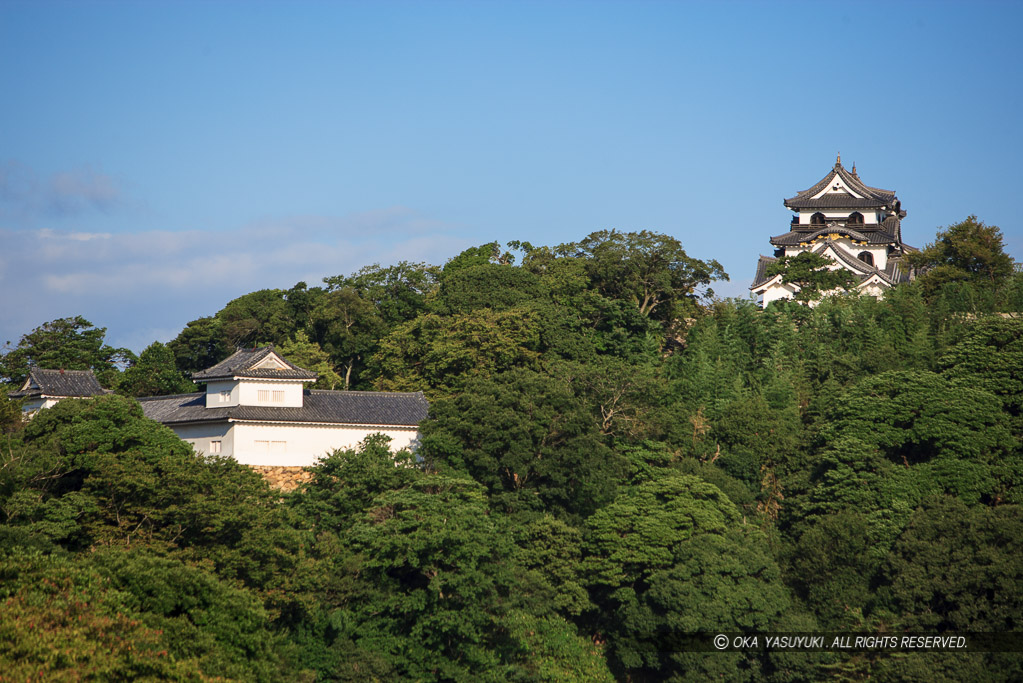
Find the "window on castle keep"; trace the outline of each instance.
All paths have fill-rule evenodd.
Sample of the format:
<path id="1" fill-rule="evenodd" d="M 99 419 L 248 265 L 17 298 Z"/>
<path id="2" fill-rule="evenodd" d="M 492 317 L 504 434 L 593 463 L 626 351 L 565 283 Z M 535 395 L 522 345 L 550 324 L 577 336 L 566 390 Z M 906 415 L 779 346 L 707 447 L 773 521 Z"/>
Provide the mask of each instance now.
<path id="1" fill-rule="evenodd" d="M 869 252 L 866 251 L 859 253 L 857 258 L 867 264 L 873 266 L 874 264 L 874 260 L 873 255 Z"/>

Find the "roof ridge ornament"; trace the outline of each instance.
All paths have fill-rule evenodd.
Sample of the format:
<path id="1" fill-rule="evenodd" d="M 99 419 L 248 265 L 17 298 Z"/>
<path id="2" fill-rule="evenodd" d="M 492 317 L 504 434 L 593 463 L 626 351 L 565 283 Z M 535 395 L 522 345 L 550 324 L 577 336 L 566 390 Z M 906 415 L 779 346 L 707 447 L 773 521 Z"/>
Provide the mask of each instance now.
<path id="1" fill-rule="evenodd" d="M 836 162 L 836 166 L 841 166 L 841 159 L 840 152 L 838 152 L 837 155 Z"/>

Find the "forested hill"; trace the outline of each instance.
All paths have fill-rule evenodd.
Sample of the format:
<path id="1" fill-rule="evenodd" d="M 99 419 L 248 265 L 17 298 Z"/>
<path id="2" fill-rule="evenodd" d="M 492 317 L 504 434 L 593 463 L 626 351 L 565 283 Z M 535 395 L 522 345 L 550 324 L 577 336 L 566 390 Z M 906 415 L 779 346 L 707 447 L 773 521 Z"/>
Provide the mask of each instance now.
<path id="1" fill-rule="evenodd" d="M 850 652 L 785 653 L 688 651 L 678 645 L 686 635 L 731 632 L 981 633 L 1023 631 L 1023 276 L 1004 252 L 1000 230 L 972 218 L 944 229 L 911 263 L 924 274 L 878 300 L 836 295 L 815 306 L 716 300 L 708 288 L 726 276 L 718 263 L 690 258 L 676 239 L 660 234 L 601 232 L 559 247 L 487 244 L 456 255 L 441 267 L 407 262 L 326 278 L 322 286 L 252 292 L 191 323 L 168 345 L 154 343 L 139 356 L 104 344 L 105 331 L 78 317 L 53 321 L 27 334 L 0 358 L 5 391 L 18 387 L 31 366 L 92 370 L 116 395 L 61 403 L 22 425 L 16 403 L 0 400 L 0 681 L 32 679 L 594 681 L 1023 680 L 1020 653 Z M 165 427 L 147 420 L 131 397 L 192 391 L 187 374 L 215 364 L 239 346 L 273 343 L 287 359 L 321 374 L 317 387 L 424 391 L 432 403 L 418 452 L 393 455 L 379 439 L 321 460 L 305 490 L 283 495 L 234 461 L 197 455 Z"/>

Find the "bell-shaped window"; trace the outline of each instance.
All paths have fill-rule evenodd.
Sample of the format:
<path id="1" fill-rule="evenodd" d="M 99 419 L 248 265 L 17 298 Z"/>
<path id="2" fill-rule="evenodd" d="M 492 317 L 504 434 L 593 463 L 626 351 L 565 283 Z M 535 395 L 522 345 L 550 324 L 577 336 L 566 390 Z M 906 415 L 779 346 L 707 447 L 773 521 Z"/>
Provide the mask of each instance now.
<path id="1" fill-rule="evenodd" d="M 853 212 L 848 218 L 846 223 L 850 226 L 862 226 L 864 223 L 864 219 L 863 215 L 859 212 Z"/>
<path id="2" fill-rule="evenodd" d="M 817 212 L 812 215 L 810 220 L 810 224 L 816 226 L 822 227 L 826 224 L 826 220 L 824 214 L 820 212 Z"/>
<path id="3" fill-rule="evenodd" d="M 873 256 L 870 252 L 864 251 L 859 253 L 857 258 L 870 266 L 874 266 L 874 260 Z"/>

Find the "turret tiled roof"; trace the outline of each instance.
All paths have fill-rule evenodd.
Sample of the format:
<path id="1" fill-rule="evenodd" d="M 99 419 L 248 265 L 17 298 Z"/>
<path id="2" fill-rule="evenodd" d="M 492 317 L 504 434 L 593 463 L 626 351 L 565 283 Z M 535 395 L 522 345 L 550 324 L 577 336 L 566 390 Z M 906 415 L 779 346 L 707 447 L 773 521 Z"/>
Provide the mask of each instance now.
<path id="1" fill-rule="evenodd" d="M 29 374 L 20 390 L 8 394 L 9 398 L 70 397 L 86 397 L 111 393 L 102 387 L 91 370 L 72 370 L 31 368 Z"/>
<path id="2" fill-rule="evenodd" d="M 170 396 L 139 398 L 146 417 L 168 425 L 187 423 L 241 421 L 367 425 L 396 426 L 415 426 L 428 416 L 428 403 L 422 393 L 305 390 L 302 407 L 256 406 L 206 407 L 206 393 L 193 393 Z"/>
<path id="3" fill-rule="evenodd" d="M 886 207 L 893 208 L 897 200 L 894 191 L 867 186 L 855 175 L 846 170 L 838 160 L 832 170 L 812 187 L 784 201 L 785 206 L 793 210 L 815 208 L 877 208 Z M 826 189 L 837 175 L 845 185 L 863 198 L 858 199 L 846 193 L 830 193 L 814 200 L 814 196 Z M 859 202 L 857 203 L 841 203 L 843 202 Z M 818 202 L 825 202 L 822 204 L 814 204 Z"/>
<path id="4" fill-rule="evenodd" d="M 291 363 L 277 354 L 272 346 L 258 348 L 240 349 L 223 361 L 205 370 L 192 374 L 192 379 L 196 381 L 208 381 L 218 379 L 228 379 L 236 377 L 264 379 L 280 379 L 313 380 L 317 379 L 317 373 L 300 368 Z M 261 368 L 255 367 L 272 355 L 286 366 L 283 368 Z"/>
<path id="5" fill-rule="evenodd" d="M 794 209 L 863 209 L 878 208 L 885 205 L 884 203 L 872 198 L 860 198 L 844 193 L 829 193 L 817 198 L 794 198 L 785 200 L 785 206 Z"/>
<path id="6" fill-rule="evenodd" d="M 760 255 L 759 258 L 755 275 L 753 282 L 750 288 L 753 289 L 760 286 L 774 277 L 775 276 L 766 276 L 766 270 L 769 266 L 778 261 L 778 259 L 770 256 Z"/>
<path id="7" fill-rule="evenodd" d="M 831 225 L 809 232 L 801 230 L 794 230 L 771 238 L 770 243 L 775 246 L 794 246 L 811 241 L 830 234 L 838 234 L 846 236 L 858 241 L 865 241 L 869 244 L 888 244 L 899 245 L 900 241 L 895 235 L 876 229 L 866 229 L 861 225 L 857 225 L 855 230 L 839 225 Z"/>

